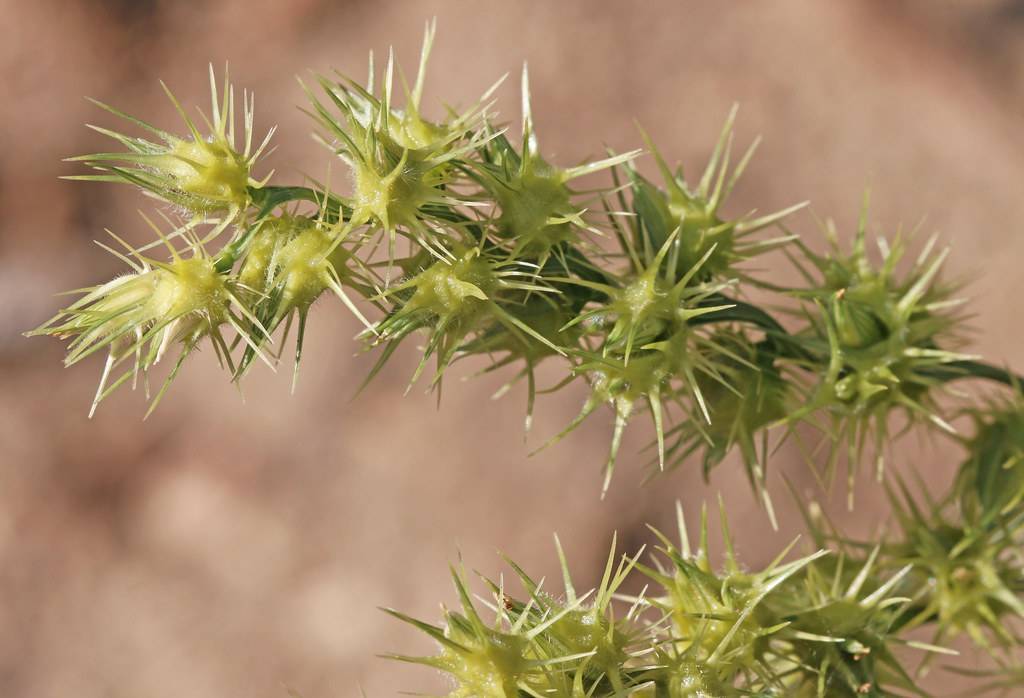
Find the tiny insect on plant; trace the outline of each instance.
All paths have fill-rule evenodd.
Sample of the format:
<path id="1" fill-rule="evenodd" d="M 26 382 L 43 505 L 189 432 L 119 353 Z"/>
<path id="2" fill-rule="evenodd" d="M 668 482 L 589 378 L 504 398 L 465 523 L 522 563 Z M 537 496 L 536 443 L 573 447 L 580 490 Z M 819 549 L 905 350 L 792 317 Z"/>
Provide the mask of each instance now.
<path id="1" fill-rule="evenodd" d="M 193 120 L 167 89 L 187 133 L 180 137 L 100 103 L 143 136 L 93 126 L 123 149 L 71 158 L 92 170 L 70 178 L 131 184 L 174 211 L 150 226 L 158 241 L 136 249 L 112 233 L 108 250 L 128 266 L 127 274 L 93 287 L 32 333 L 69 339 L 68 366 L 104 350 L 108 354 L 91 410 L 123 384 L 144 385 L 153 411 L 195 348 L 209 344 L 232 382 L 242 381 L 258 360 L 276 366 L 294 328 L 295 380 L 312 305 L 326 294 L 340 301 L 364 328 L 357 340 L 377 356 L 368 383 L 411 336 L 426 338 L 410 387 L 435 363 L 428 389 L 439 390 L 453 361 L 477 355 L 525 384 L 527 431 L 537 396 L 580 381 L 588 393 L 577 417 L 547 440 L 550 446 L 606 406 L 615 418 L 601 491 L 609 488 L 626 426 L 645 411 L 653 424 L 652 474 L 699 461 L 705 477 L 735 449 L 769 521 L 776 522 L 767 487 L 769 455 L 786 439 L 797 440 L 827 488 L 845 463 L 850 491 L 861 464 L 868 464 L 889 496 L 900 533 L 877 541 L 848 539 L 797 494 L 815 547 L 801 557 L 789 545 L 762 571 L 750 571 L 736 559 L 723 509 L 724 562 L 717 568 L 709 556 L 707 511 L 702 512 L 699 544 L 692 547 L 680 508 L 678 542 L 654 530 L 655 556 L 612 553 L 596 590 L 578 593 L 563 554 L 564 594 L 556 598 L 509 560 L 523 595 L 485 579 L 494 603 L 474 602 L 464 569 L 451 572 L 461 605 L 436 626 L 388 609 L 436 641 L 437 655 L 399 658 L 439 669 L 453 677 L 452 697 L 755 696 L 853 696 L 924 695 L 916 680 L 959 634 L 993 654 L 993 670 L 977 675 L 979 691 L 1021 689 L 1020 639 L 1012 620 L 1024 617 L 1024 401 L 1018 376 L 969 354 L 958 286 L 942 278 L 948 250 L 932 237 L 910 258 L 915 236 L 871 234 L 866 197 L 849 249 L 833 223 L 823 225 L 828 247 L 821 253 L 789 229 L 803 202 L 769 214 L 728 215 L 728 198 L 756 152 L 757 140 L 734 160 L 736 109 L 729 114 L 704 170 L 693 180 L 672 166 L 644 133 L 644 148 L 565 168 L 544 158 L 533 122 L 527 71 L 522 74 L 522 121 L 517 133 L 493 118 L 495 83 L 470 107 L 433 122 L 423 114 L 423 90 L 435 27 L 429 24 L 414 85 L 396 90 L 393 52 L 379 76 L 372 62 L 367 82 L 320 76 L 305 86 L 319 141 L 352 172 L 352 191 L 346 196 L 316 182 L 285 186 L 255 175 L 274 129 L 257 144 L 252 96 L 243 92 L 240 131 L 234 88 L 211 71 L 212 113 Z M 884 469 L 896 422 L 904 430 L 931 430 L 961 445 L 966 455 L 950 490 L 937 499 Z M 771 251 L 789 258 L 802 282 L 787 288 L 751 272 L 750 261 Z M 952 387 L 970 380 L 1001 386 L 1002 397 L 980 400 Z M 540 362 L 558 362 L 564 379 L 541 391 L 535 375 Z M 150 393 L 149 378 L 165 355 L 175 356 L 158 389 Z M 623 586 L 636 575 L 653 591 L 630 597 Z M 651 155 L 659 181 L 640 174 L 640 156 Z M 605 185 L 583 191 L 578 178 L 604 175 Z M 966 414 L 974 431 L 961 435 L 950 424 Z M 821 443 L 804 447 L 808 427 Z M 901 647 L 919 650 L 915 661 Z"/>

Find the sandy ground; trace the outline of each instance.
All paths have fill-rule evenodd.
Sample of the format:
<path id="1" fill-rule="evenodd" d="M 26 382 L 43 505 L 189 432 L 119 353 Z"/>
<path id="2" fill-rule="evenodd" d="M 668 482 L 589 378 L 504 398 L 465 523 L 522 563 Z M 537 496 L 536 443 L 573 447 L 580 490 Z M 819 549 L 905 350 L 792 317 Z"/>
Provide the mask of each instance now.
<path id="1" fill-rule="evenodd" d="M 640 425 L 628 435 L 611 495 L 599 502 L 599 472 L 609 437 L 609 415 L 593 419 L 563 444 L 527 460 L 521 434 L 523 393 L 489 401 L 502 378 L 450 383 L 440 410 L 419 389 L 400 397 L 416 358 L 410 346 L 362 397 L 349 400 L 369 365 L 350 340 L 357 326 L 337 304 L 326 302 L 313 315 L 300 389 L 289 397 L 287 376 L 256 370 L 242 400 L 207 355 L 192 363 L 154 417 L 142 422 L 143 396 L 123 391 L 86 419 L 99 362 L 63 370 L 59 342 L 19 336 L 58 308 L 55 292 L 107 279 L 119 269 L 92 241 L 106 226 L 137 242 L 147 238 L 135 209 L 150 205 L 130 189 L 58 180 L 77 169 L 60 158 L 107 146 L 81 124 L 112 121 L 81 98 L 93 96 L 170 127 L 176 119 L 156 80 L 164 79 L 184 101 L 205 101 L 206 64 L 229 62 L 236 83 L 256 91 L 258 125 L 279 124 L 278 150 L 268 161 L 283 182 L 324 173 L 329 157 L 312 140 L 295 75 L 335 68 L 362 76 L 368 51 L 393 45 L 409 71 L 414 67 L 424 20 L 437 15 L 440 30 L 426 101 L 466 104 L 502 74 L 530 64 L 536 119 L 543 146 L 560 163 L 636 145 L 634 118 L 643 124 L 670 158 L 701 167 L 729 105 L 741 102 L 740 141 L 762 134 L 766 141 L 732 203 L 732 212 L 776 209 L 805 198 L 849 232 L 865 184 L 873 188 L 873 222 L 881 231 L 924 221 L 954 247 L 949 273 L 970 278 L 975 348 L 997 362 L 1020 362 L 1024 163 L 1020 128 L 1024 94 L 1024 4 L 1008 0 L 700 2 L 375 2 L 230 0 L 218 3 L 58 0 L 0 0 L 0 533 L 0 696 L 44 698 L 282 697 L 291 688 L 306 697 L 381 696 L 440 687 L 430 673 L 375 658 L 376 653 L 430 651 L 430 643 L 375 609 L 386 605 L 434 619 L 439 601 L 453 602 L 445 567 L 460 554 L 476 569 L 496 575 L 501 549 L 541 576 L 557 571 L 550 533 L 560 532 L 581 584 L 596 580 L 613 529 L 628 549 L 649 541 L 644 522 L 668 527 L 676 498 L 691 507 L 721 491 L 731 506 L 740 553 L 756 566 L 800 531 L 798 518 L 787 511 L 779 534 L 770 533 L 735 463 L 724 464 L 706 486 L 693 467 L 638 488 L 649 431 Z M 911 441 L 902 451 L 902 467 L 915 466 L 939 489 L 948 479 L 956 450 Z M 542 400 L 533 446 L 571 418 L 583 397 L 578 388 Z M 849 530 L 869 530 L 882 518 L 878 490 L 865 485 L 856 514 L 838 514 Z M 778 500 L 785 502 L 779 471 L 809 489 L 813 482 L 794 451 L 783 449 L 771 463 Z M 505 118 L 518 120 L 518 94 L 511 83 L 500 90 Z M 802 214 L 793 227 L 813 237 L 815 220 Z M 943 695 L 959 694 L 954 682 L 933 680 Z"/>

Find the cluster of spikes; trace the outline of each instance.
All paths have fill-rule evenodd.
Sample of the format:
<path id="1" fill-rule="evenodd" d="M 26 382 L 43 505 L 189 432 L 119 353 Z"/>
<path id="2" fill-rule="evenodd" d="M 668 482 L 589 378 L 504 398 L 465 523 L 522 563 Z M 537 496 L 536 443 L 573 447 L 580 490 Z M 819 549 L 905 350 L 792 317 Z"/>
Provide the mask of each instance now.
<path id="1" fill-rule="evenodd" d="M 1024 681 L 1019 652 L 1024 604 L 1024 399 L 1020 393 L 972 412 L 976 435 L 961 441 L 967 455 L 948 493 L 934 499 L 921 481 L 916 498 L 903 480 L 892 475 L 886 483 L 897 530 L 881 529 L 874 541 L 845 537 L 817 504 L 800 505 L 813 545 L 805 555 L 795 557 L 796 539 L 760 570 L 752 570 L 738 559 L 721 500 L 719 504 L 724 561 L 718 569 L 711 564 L 707 508 L 701 511 L 698 545 L 692 545 L 682 507 L 677 505 L 678 543 L 651 527 L 659 546 L 648 563 L 643 551 L 617 558 L 615 541 L 598 588 L 582 595 L 572 583 L 566 558 L 556 536 L 564 583 L 559 589 L 546 589 L 511 560 L 506 560 L 523 591 L 516 599 L 503 581 L 482 580 L 491 593 L 473 602 L 463 570 L 453 570 L 460 608 L 444 612 L 443 625 L 436 626 L 387 610 L 435 639 L 438 654 L 422 657 L 388 656 L 438 669 L 448 676 L 451 698 L 618 698 L 622 696 L 731 698 L 740 696 L 818 698 L 873 696 L 929 696 L 922 687 L 926 675 L 936 670 L 971 677 L 977 694 L 1016 695 Z M 967 642 L 990 655 L 989 669 L 970 665 L 953 648 Z"/>
<path id="2" fill-rule="evenodd" d="M 638 150 L 567 168 L 544 159 L 533 123 L 527 72 L 522 77 L 522 125 L 517 139 L 495 119 L 493 96 L 501 80 L 470 107 L 430 121 L 422 110 L 426 68 L 435 34 L 428 25 L 416 80 L 410 89 L 390 54 L 381 78 L 371 62 L 368 81 L 319 76 L 306 89 L 319 141 L 347 166 L 352 184 L 346 196 L 323 184 L 284 187 L 252 173 L 274 129 L 255 147 L 253 98 L 245 93 L 239 134 L 233 87 L 218 87 L 211 67 L 212 115 L 193 119 L 167 90 L 188 132 L 182 138 L 100 103 L 144 133 L 144 138 L 93 126 L 125 150 L 75 157 L 95 172 L 70 178 L 130 183 L 164 204 L 157 242 L 134 248 L 115 235 L 108 249 L 130 267 L 127 275 L 85 290 L 83 297 L 33 332 L 71 339 L 67 365 L 104 350 L 108 359 L 91 409 L 123 383 L 144 384 L 153 410 L 191 351 L 208 343 L 236 383 L 259 360 L 275 368 L 293 336 L 296 379 L 310 307 L 324 295 L 336 297 L 364 327 L 359 340 L 378 356 L 367 372 L 370 381 L 409 338 L 420 338 L 423 355 L 411 378 L 439 392 L 447 370 L 458 358 L 482 356 L 488 372 L 508 368 L 512 384 L 525 382 L 527 431 L 537 396 L 580 381 L 588 393 L 578 416 L 544 444 L 556 442 L 597 411 L 610 409 L 614 423 L 603 479 L 607 490 L 627 423 L 646 411 L 653 426 L 652 474 L 697 457 L 706 475 L 734 449 L 740 453 L 752 485 L 775 522 L 765 484 L 768 455 L 804 423 L 831 449 L 823 471 L 830 479 L 844 458 L 852 478 L 858 463 L 873 457 L 880 476 L 894 416 L 953 432 L 940 399 L 955 379 L 974 376 L 1009 382 L 1012 376 L 962 353 L 956 288 L 938 277 L 945 254 L 931 239 L 913 265 L 898 265 L 912 236 L 876 237 L 877 255 L 868 249 L 867 201 L 850 253 L 841 247 L 833 224 L 825 224 L 831 248 L 819 255 L 782 225 L 803 203 L 769 214 L 726 215 L 727 199 L 755 153 L 757 140 L 733 161 L 735 109 L 730 113 L 703 171 L 693 184 L 642 134 L 661 181 L 651 181 L 637 169 Z M 807 282 L 794 289 L 766 283 L 751 273 L 749 261 L 772 250 L 788 256 Z M 565 366 L 564 380 L 538 387 L 535 368 L 549 359 Z M 149 391 L 149 374 L 166 354 L 176 355 L 160 386 Z M 749 299 L 750 291 L 777 296 L 778 317 Z M 168 261 L 145 256 L 155 246 L 169 248 Z"/>
<path id="3" fill-rule="evenodd" d="M 904 524 L 903 543 L 862 546 L 847 540 L 831 547 L 819 513 L 808 518 L 817 549 L 798 558 L 793 555 L 796 539 L 762 569 L 753 571 L 740 564 L 720 501 L 724 561 L 720 568 L 713 567 L 709 556 L 707 509 L 702 510 L 699 545 L 691 545 L 682 509 L 678 507 L 678 543 L 652 528 L 659 544 L 649 564 L 643 561 L 643 550 L 617 559 L 614 541 L 598 588 L 582 595 L 572 583 L 566 559 L 556 537 L 564 584 L 548 591 L 511 560 L 506 560 L 523 591 L 517 599 L 502 580 L 481 579 L 490 593 L 473 600 L 462 568 L 451 571 L 460 602 L 457 610 L 444 610 L 442 625 L 432 625 L 390 609 L 385 611 L 427 633 L 437 644 L 436 655 L 388 657 L 431 667 L 448 675 L 451 698 L 617 698 L 621 696 L 735 698 L 742 696 L 820 698 L 875 696 L 927 696 L 920 683 L 939 658 L 948 663 L 939 669 L 971 674 L 947 644 L 963 633 L 987 650 L 1017 642 L 1003 626 L 1009 618 L 1021 618 L 1021 602 L 1015 593 L 985 585 L 1020 583 L 1021 566 L 973 567 L 975 554 L 965 549 L 940 564 L 930 523 L 913 515 Z M 1022 671 L 1008 654 L 986 675 L 991 691 L 1012 687 Z M 914 631 L 923 626 L 933 628 L 934 638 L 923 642 Z M 944 563 L 951 569 L 947 575 L 933 567 Z M 988 541 L 1007 554 L 1009 545 Z"/>
<path id="4" fill-rule="evenodd" d="M 515 136 L 495 117 L 496 83 L 470 106 L 431 121 L 421 107 L 434 27 L 428 24 L 418 74 L 410 89 L 390 53 L 381 77 L 371 63 L 367 82 L 318 75 L 306 89 L 319 141 L 347 167 L 352 185 L 346 193 L 319 182 L 283 186 L 253 174 L 273 135 L 255 138 L 252 96 L 243 93 L 240 121 L 233 88 L 210 72 L 212 113 L 194 118 L 166 91 L 187 127 L 180 137 L 100 103 L 142 134 L 133 136 L 94 126 L 123 150 L 71 158 L 92 170 L 76 179 L 133 184 L 158 203 L 158 215 L 142 217 L 157 239 L 136 247 L 114 234 L 103 247 L 127 266 L 123 275 L 91 288 L 32 333 L 69 339 L 66 364 L 107 353 L 92 409 L 121 385 L 143 386 L 153 410 L 192 352 L 207 345 L 236 384 L 261 362 L 275 369 L 293 342 L 295 387 L 311 307 L 331 295 L 357 319 L 361 344 L 375 356 L 368 383 L 402 347 L 419 340 L 423 353 L 410 379 L 439 392 L 448 368 L 462 357 L 482 357 L 486 372 L 508 370 L 512 379 L 499 392 L 525 383 L 527 431 L 537 395 L 580 383 L 587 393 L 578 417 L 544 444 L 556 442 L 599 410 L 609 410 L 614 424 L 603 474 L 607 490 L 626 425 L 645 412 L 653 425 L 649 462 L 652 475 L 696 459 L 705 477 L 734 451 L 774 526 L 776 518 L 766 489 L 768 456 L 790 438 L 828 487 L 843 463 L 850 483 L 866 461 L 890 494 L 898 529 L 861 542 L 842 535 L 814 506 L 804 510 L 817 549 L 788 562 L 789 548 L 759 573 L 747 571 L 735 558 L 728 532 L 724 569 L 710 567 L 704 522 L 700 546 L 692 551 L 683 529 L 678 545 L 663 536 L 656 562 L 612 556 L 597 591 L 581 596 L 565 573 L 564 596 L 554 596 L 513 564 L 526 597 L 512 598 L 501 581 L 491 583 L 493 621 L 484 621 L 463 571 L 453 572 L 461 609 L 445 613 L 443 627 L 407 619 L 439 643 L 439 655 L 410 659 L 452 675 L 457 698 L 921 695 L 915 680 L 960 634 L 992 653 L 999 668 L 982 681 L 994 690 L 1020 688 L 1024 671 L 1014 657 L 1024 605 L 1024 401 L 1018 376 L 966 353 L 959 288 L 941 275 L 948 251 L 931 238 L 918 248 L 913 232 L 886 237 L 869 231 L 867 197 L 849 249 L 833 222 L 823 224 L 828 248 L 819 252 L 789 230 L 801 203 L 773 213 L 729 214 L 728 199 L 758 146 L 733 157 L 735 109 L 730 113 L 700 177 L 690 179 L 641 134 L 658 177 L 641 174 L 639 149 L 566 168 L 543 157 L 533 122 L 527 73 L 522 74 L 522 126 Z M 917 495 L 883 468 L 890 443 L 910 429 L 943 433 L 969 453 L 948 495 L 932 499 L 922 483 Z M 802 281 L 792 288 L 769 282 L 753 272 L 752 261 L 768 253 L 790 261 Z M 1009 389 L 984 403 L 956 388 L 965 379 L 982 379 Z M 559 362 L 565 373 L 554 385 L 537 385 L 539 363 Z M 918 668 L 910 672 L 898 644 L 925 652 Z M 639 574 L 655 592 L 638 591 L 631 580 Z M 907 638 L 931 630 L 929 643 Z M 969 435 L 953 427 L 971 422 Z"/>

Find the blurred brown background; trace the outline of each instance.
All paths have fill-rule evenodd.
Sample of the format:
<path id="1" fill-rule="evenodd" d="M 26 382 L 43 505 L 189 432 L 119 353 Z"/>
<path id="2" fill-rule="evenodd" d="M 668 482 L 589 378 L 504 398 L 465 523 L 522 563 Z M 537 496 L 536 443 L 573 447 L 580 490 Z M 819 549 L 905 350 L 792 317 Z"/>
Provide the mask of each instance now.
<path id="1" fill-rule="evenodd" d="M 599 471 L 609 439 L 609 415 L 592 419 L 565 443 L 528 460 L 521 436 L 523 392 L 489 401 L 501 378 L 449 383 L 441 410 L 419 389 L 400 397 L 415 360 L 410 346 L 359 400 L 349 401 L 371 360 L 353 356 L 355 324 L 336 302 L 326 302 L 314 313 L 299 391 L 289 397 L 287 375 L 256 369 L 240 397 L 206 354 L 190 364 L 156 414 L 143 423 L 144 399 L 124 389 L 85 419 L 101 362 L 63 370 L 59 342 L 20 337 L 59 307 L 55 292 L 104 280 L 121 270 L 115 260 L 91 243 L 107 226 L 135 242 L 147 239 L 135 210 L 151 204 L 128 188 L 57 180 L 78 170 L 60 158 L 108 147 L 81 124 L 114 122 L 81 98 L 92 96 L 174 129 L 178 121 L 156 82 L 164 79 L 184 102 L 206 104 L 206 64 L 230 62 L 233 80 L 257 94 L 257 126 L 280 125 L 277 151 L 267 162 L 282 183 L 325 172 L 328 155 L 312 141 L 295 75 L 311 69 L 364 75 L 367 51 L 394 45 L 407 72 L 414 71 L 424 20 L 438 16 L 439 35 L 428 85 L 427 103 L 467 104 L 500 75 L 529 60 L 541 146 L 562 164 L 637 144 L 637 118 L 671 158 L 701 167 L 730 104 L 741 102 L 740 142 L 763 133 L 764 145 L 732 202 L 732 211 L 772 210 L 808 197 L 819 215 L 833 215 L 849 230 L 866 183 L 874 192 L 873 221 L 884 230 L 926 219 L 952 243 L 951 273 L 972 276 L 977 348 L 993 360 L 1020 363 L 1024 149 L 1020 136 L 1024 103 L 1024 4 L 1018 0 L 791 0 L 771 2 L 345 2 L 337 0 L 236 0 L 214 3 L 126 0 L 0 0 L 0 587 L 0 696 L 46 698 L 283 697 L 291 688 L 308 698 L 392 694 L 440 687 L 429 671 L 376 660 L 375 652 L 430 652 L 430 643 L 374 608 L 389 605 L 434 620 L 438 601 L 453 602 L 445 566 L 461 552 L 471 567 L 496 575 L 499 548 L 540 574 L 556 575 L 551 531 L 560 532 L 581 585 L 595 583 L 613 529 L 630 550 L 649 540 L 644 522 L 669 527 L 675 498 L 693 507 L 719 490 L 730 503 L 741 555 L 760 565 L 802 528 L 778 486 L 783 531 L 771 535 L 735 464 L 724 464 L 707 488 L 690 468 L 643 488 L 637 486 L 648 432 L 641 417 L 627 438 L 611 494 L 599 502 Z M 569 421 L 583 399 L 579 388 L 542 400 L 533 444 Z M 956 457 L 914 441 L 904 453 L 941 488 Z M 839 516 L 854 531 L 878 523 L 878 490 L 867 486 L 857 514 Z M 771 466 L 809 487 L 811 480 L 793 451 L 782 450 Z M 518 120 L 518 95 L 513 80 L 501 90 L 503 117 Z M 803 213 L 794 227 L 813 234 L 814 218 Z"/>

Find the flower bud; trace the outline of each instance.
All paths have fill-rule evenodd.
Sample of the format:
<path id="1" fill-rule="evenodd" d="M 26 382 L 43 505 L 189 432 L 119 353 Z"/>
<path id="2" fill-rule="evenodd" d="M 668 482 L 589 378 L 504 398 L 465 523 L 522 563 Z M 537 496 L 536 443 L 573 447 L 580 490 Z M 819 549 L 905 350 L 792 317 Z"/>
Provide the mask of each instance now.
<path id="1" fill-rule="evenodd" d="M 238 149 L 235 144 L 234 89 L 226 82 L 218 104 L 217 88 L 211 65 L 210 74 L 212 110 L 211 132 L 204 136 L 165 85 L 165 91 L 186 124 L 191 137 L 181 138 L 99 102 L 98 106 L 133 123 L 158 138 L 156 142 L 137 137 L 131 137 L 100 127 L 91 128 L 114 139 L 127 148 L 125 152 L 97 153 L 69 159 L 83 162 L 104 174 L 75 176 L 70 179 L 124 182 L 139 186 L 151 195 L 178 206 L 195 215 L 224 214 L 232 218 L 240 215 L 251 203 L 250 187 L 259 187 L 264 184 L 251 179 L 251 169 L 271 139 L 272 128 L 258 149 L 252 150 L 253 101 L 250 95 L 243 95 L 244 148 Z"/>
<path id="2" fill-rule="evenodd" d="M 71 338 L 65 363 L 71 365 L 104 348 L 108 350 L 108 358 L 92 410 L 109 392 L 129 378 L 148 374 L 173 345 L 181 346 L 179 359 L 153 404 L 159 400 L 183 360 L 204 338 L 209 337 L 218 357 L 231 366 L 228 344 L 222 334 L 221 325 L 231 325 L 246 343 L 255 346 L 251 333 L 262 329 L 236 295 L 237 282 L 218 272 L 214 260 L 196 246 L 191 258 L 182 258 L 175 252 L 171 263 L 156 262 L 131 251 L 142 264 L 136 264 L 134 272 L 88 290 L 82 298 L 32 333 Z M 135 366 L 106 387 L 112 368 L 131 357 Z M 251 327 L 243 327 L 242 318 L 250 318 Z"/>

